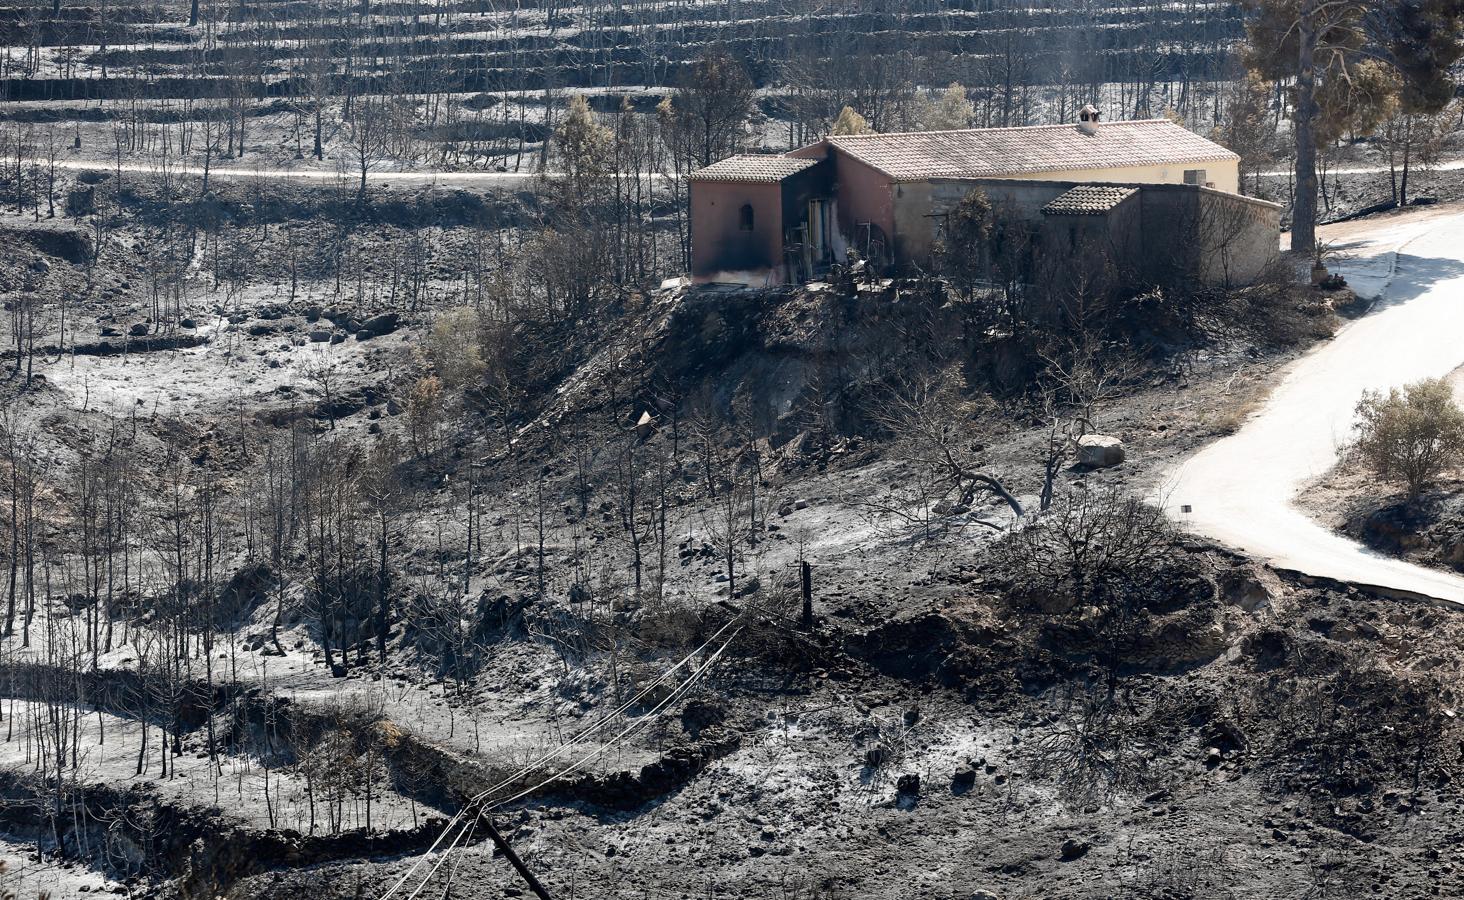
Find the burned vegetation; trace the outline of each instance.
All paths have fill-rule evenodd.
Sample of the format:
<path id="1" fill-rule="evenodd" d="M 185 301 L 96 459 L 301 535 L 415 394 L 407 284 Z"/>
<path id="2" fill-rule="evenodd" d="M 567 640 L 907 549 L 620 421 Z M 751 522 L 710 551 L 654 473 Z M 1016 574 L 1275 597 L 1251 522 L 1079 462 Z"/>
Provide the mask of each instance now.
<path id="1" fill-rule="evenodd" d="M 1228 6 L 843 3 L 72 4 L 62 0 L 0 9 L 0 287 L 6 328 L 0 386 L 0 895 L 271 898 L 551 897 L 980 898 L 1447 896 L 1464 891 L 1456 864 L 1460 620 L 1451 609 L 1271 567 L 1191 535 L 1161 511 L 1164 476 L 1197 449 L 1236 430 L 1285 365 L 1366 308 L 1336 272 L 1298 279 L 1298 267 L 1343 268 L 1331 249 L 1285 258 L 1275 251 L 1298 187 L 1270 170 L 1290 166 L 1292 77 L 1244 52 L 1257 11 Z M 1376 117 L 1325 92 L 1323 170 L 1390 154 L 1395 205 L 1408 205 L 1448 146 L 1455 111 L 1388 79 Z M 1119 176 L 1021 167 L 951 173 L 930 163 L 941 139 L 991 146 L 1018 131 L 1027 149 L 1097 141 Z M 887 137 L 924 148 L 919 173 L 873 178 L 857 167 Z M 1319 184 L 1323 214 L 1384 200 L 1378 177 Z"/>

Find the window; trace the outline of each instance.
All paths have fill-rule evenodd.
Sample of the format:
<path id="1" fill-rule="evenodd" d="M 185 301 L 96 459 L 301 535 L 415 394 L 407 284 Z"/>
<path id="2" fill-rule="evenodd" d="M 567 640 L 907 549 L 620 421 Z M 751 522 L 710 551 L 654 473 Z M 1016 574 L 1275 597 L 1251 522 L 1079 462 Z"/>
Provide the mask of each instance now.
<path id="1" fill-rule="evenodd" d="M 740 208 L 739 215 L 739 230 L 744 231 L 754 231 L 754 212 L 753 207 L 749 204 L 745 204 Z"/>
<path id="2" fill-rule="evenodd" d="M 1188 185 L 1192 185 L 1203 186 L 1208 182 L 1206 169 L 1191 169 L 1184 172 L 1184 183 Z"/>

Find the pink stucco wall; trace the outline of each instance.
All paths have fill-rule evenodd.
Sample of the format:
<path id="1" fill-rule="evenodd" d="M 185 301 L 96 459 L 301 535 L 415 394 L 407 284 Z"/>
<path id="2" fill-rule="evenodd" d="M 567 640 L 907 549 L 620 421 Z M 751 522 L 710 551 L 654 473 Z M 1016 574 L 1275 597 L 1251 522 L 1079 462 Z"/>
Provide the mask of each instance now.
<path id="1" fill-rule="evenodd" d="M 840 229 L 854 247 L 863 248 L 864 232 L 860 225 L 867 222 L 877 225 L 883 232 L 888 243 L 886 254 L 893 253 L 895 239 L 894 186 L 888 176 L 844 153 L 825 141 L 794 151 L 788 155 L 801 158 L 824 158 L 832 154 L 836 181 L 838 185 L 836 198 Z"/>
<path id="2" fill-rule="evenodd" d="M 780 183 L 746 183 L 715 181 L 693 181 L 690 185 L 690 201 L 692 257 L 691 273 L 694 279 L 710 280 L 720 273 L 744 273 L 772 269 L 777 282 L 782 269 L 783 235 L 781 188 Z M 744 204 L 752 205 L 754 213 L 754 229 L 749 231 L 740 230 L 740 210 Z"/>

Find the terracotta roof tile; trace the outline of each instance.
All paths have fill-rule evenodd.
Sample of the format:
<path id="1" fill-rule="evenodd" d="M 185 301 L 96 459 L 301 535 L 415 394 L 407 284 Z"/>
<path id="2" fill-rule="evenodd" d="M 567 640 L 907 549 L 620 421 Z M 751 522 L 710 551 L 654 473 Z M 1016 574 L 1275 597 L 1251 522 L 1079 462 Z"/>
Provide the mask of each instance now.
<path id="1" fill-rule="evenodd" d="M 1098 185 L 1081 185 L 1072 188 L 1042 207 L 1041 213 L 1049 215 L 1099 215 L 1107 213 L 1126 200 L 1138 193 L 1138 189 L 1133 187 Z"/>
<path id="2" fill-rule="evenodd" d="M 844 152 L 899 181 L 951 178 L 1009 177 L 1053 171 L 1116 168 L 1239 159 L 1236 154 L 1166 119 L 1100 123 L 1095 134 L 1087 134 L 1072 125 L 838 136 L 830 136 L 827 141 Z"/>
<path id="3" fill-rule="evenodd" d="M 692 181 L 760 182 L 777 182 L 817 164 L 818 160 L 771 155 L 736 155 L 720 161 L 696 171 L 689 176 Z"/>

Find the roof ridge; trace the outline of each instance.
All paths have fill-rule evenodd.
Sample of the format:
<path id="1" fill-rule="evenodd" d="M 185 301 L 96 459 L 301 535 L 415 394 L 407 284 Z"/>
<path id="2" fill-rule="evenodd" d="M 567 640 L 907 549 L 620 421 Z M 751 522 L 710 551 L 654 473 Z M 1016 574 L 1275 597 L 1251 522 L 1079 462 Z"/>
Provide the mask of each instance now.
<path id="1" fill-rule="evenodd" d="M 786 154 L 770 153 L 740 153 L 722 159 L 688 173 L 688 179 L 694 181 L 726 181 L 771 182 L 780 181 L 817 164 L 820 160 L 794 157 Z"/>
<path id="2" fill-rule="evenodd" d="M 847 135 L 828 135 L 825 140 L 868 139 L 887 137 L 904 137 L 920 135 L 956 134 L 975 132 L 1008 132 L 1059 129 L 1077 129 L 1077 123 L 1054 123 L 1038 125 L 988 127 L 978 127 L 958 129 L 917 130 L 893 132 L 876 132 Z M 1186 127 L 1166 118 L 1153 118 L 1140 120 L 1122 120 L 1097 123 L 1100 129 L 1117 126 L 1165 123 L 1198 136 L 1202 136 Z"/>

